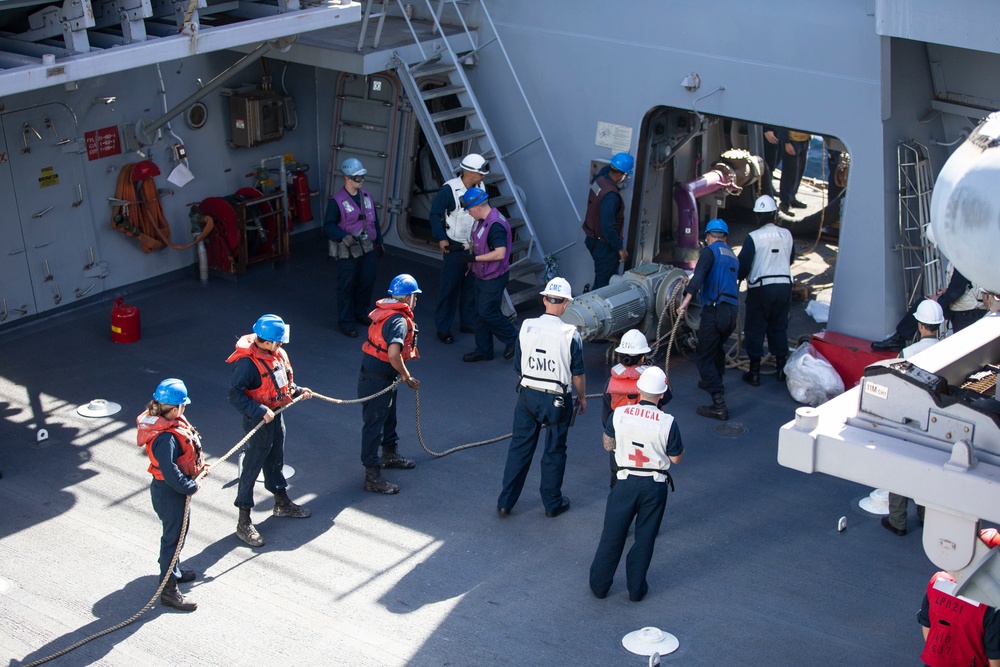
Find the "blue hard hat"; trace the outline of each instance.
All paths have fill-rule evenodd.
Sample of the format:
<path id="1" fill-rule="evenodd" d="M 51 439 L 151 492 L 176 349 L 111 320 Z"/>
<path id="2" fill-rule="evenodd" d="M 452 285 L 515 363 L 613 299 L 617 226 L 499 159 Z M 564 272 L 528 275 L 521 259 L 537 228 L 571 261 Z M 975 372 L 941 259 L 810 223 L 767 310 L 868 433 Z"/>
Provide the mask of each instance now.
<path id="1" fill-rule="evenodd" d="M 617 170 L 625 173 L 631 175 L 635 164 L 634 158 L 629 154 L 625 152 L 619 152 L 612 157 L 610 161 L 611 166 Z"/>
<path id="2" fill-rule="evenodd" d="M 717 218 L 709 221 L 706 225 L 704 232 L 706 233 L 720 233 L 728 236 L 728 225 L 721 219 Z"/>
<path id="3" fill-rule="evenodd" d="M 350 177 L 355 176 L 364 176 L 367 172 L 360 160 L 353 158 L 349 158 L 344 160 L 341 166 L 341 170 L 344 176 Z"/>
<path id="4" fill-rule="evenodd" d="M 253 331 L 259 339 L 266 341 L 275 342 L 288 343 L 290 338 L 290 325 L 286 324 L 279 316 L 271 314 L 266 314 L 261 316 L 253 326 Z"/>
<path id="5" fill-rule="evenodd" d="M 389 296 L 407 296 L 416 293 L 422 293 L 418 286 L 417 281 L 410 274 L 400 274 L 391 281 L 388 292 Z"/>
<path id="6" fill-rule="evenodd" d="M 461 197 L 462 208 L 469 209 L 480 204 L 485 203 L 488 199 L 487 193 L 482 189 L 473 187 L 467 190 Z"/>
<path id="7" fill-rule="evenodd" d="M 152 396 L 154 399 L 162 404 L 171 405 L 187 405 L 191 403 L 186 386 L 182 380 L 174 378 L 169 378 L 162 381 L 157 387 Z"/>

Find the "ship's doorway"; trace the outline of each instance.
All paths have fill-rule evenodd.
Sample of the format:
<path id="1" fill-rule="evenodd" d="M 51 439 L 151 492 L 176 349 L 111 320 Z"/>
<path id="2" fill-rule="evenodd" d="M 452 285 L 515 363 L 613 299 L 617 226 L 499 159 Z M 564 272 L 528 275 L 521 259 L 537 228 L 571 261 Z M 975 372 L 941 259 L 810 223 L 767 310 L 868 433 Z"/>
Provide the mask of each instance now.
<path id="1" fill-rule="evenodd" d="M 104 266 L 98 262 L 92 230 L 90 202 L 85 201 L 88 190 L 84 181 L 82 160 L 72 140 L 78 133 L 75 118 L 66 106 L 51 104 L 2 115 L 3 136 L 0 142 L 0 196 L 6 204 L 0 211 L 0 325 L 99 293 Z"/>
<path id="2" fill-rule="evenodd" d="M 849 154 L 839 139 L 814 132 L 802 132 L 731 118 L 704 115 L 685 109 L 658 107 L 648 112 L 641 128 L 637 158 L 637 170 L 627 237 L 634 262 L 691 263 L 696 257 L 700 230 L 709 219 L 719 217 L 732 226 L 756 225 L 751 209 L 758 195 L 770 194 L 781 204 L 782 182 L 786 164 L 798 163 L 801 173 L 785 186 L 789 206 L 782 206 L 778 218 L 796 237 L 814 239 L 824 234 L 836 239 L 846 194 Z M 784 141 L 792 137 L 796 156 L 783 156 Z M 686 203 L 682 191 L 685 187 L 691 196 Z M 695 243 L 691 244 L 684 234 L 693 234 Z"/>
<path id="3" fill-rule="evenodd" d="M 429 146 L 426 136 L 418 122 L 415 114 L 410 114 L 408 140 L 403 152 L 411 157 L 409 176 L 403 181 L 410 184 L 405 216 L 401 218 L 398 234 L 402 243 L 411 249 L 428 252 L 436 255 L 440 253 L 438 243 L 432 236 L 429 217 L 432 202 L 445 182 L 455 177 L 455 173 L 442 174 Z M 417 100 L 416 104 L 426 104 L 431 115 L 461 108 L 461 103 L 457 95 L 452 94 L 425 100 Z M 438 132 L 442 135 L 451 134 L 467 129 L 467 119 L 463 116 L 448 118 L 437 123 Z M 422 91 L 449 86 L 448 80 L 434 77 L 426 77 L 417 83 Z M 468 147 L 467 141 L 446 145 L 448 155 L 453 161 L 464 157 Z"/>

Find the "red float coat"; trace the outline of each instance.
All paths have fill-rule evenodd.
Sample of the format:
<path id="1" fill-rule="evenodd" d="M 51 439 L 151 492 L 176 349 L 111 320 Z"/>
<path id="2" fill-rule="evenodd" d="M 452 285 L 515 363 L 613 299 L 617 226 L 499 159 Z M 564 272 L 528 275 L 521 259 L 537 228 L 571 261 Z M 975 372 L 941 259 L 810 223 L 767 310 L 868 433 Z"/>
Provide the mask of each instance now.
<path id="1" fill-rule="evenodd" d="M 416 346 L 417 331 L 412 310 L 407 304 L 393 299 L 384 299 L 376 302 L 376 308 L 370 312 L 369 316 L 372 321 L 368 331 L 368 336 L 362 347 L 363 352 L 389 364 L 388 347 L 382 335 L 383 325 L 387 319 L 395 315 L 402 315 L 406 321 L 407 327 L 407 334 L 402 347 L 401 356 L 404 361 L 420 357 Z"/>
<path id="2" fill-rule="evenodd" d="M 294 388 L 292 367 L 285 351 L 279 347 L 276 351 L 272 352 L 261 349 L 255 344 L 256 334 L 248 334 L 241 337 L 237 342 L 235 351 L 226 359 L 229 364 L 245 357 L 251 359 L 260 374 L 261 386 L 255 389 L 247 389 L 244 393 L 252 400 L 273 410 L 292 402 L 292 393 Z"/>
<path id="3" fill-rule="evenodd" d="M 181 453 L 177 461 L 177 466 L 183 474 L 193 479 L 200 473 L 204 465 L 199 435 L 192 425 L 181 415 L 171 421 L 162 417 L 150 415 L 147 409 L 136 418 L 137 432 L 137 445 L 145 448 L 150 464 L 148 471 L 158 480 L 165 480 L 152 451 L 153 442 L 161 433 L 171 433 L 180 445 Z"/>

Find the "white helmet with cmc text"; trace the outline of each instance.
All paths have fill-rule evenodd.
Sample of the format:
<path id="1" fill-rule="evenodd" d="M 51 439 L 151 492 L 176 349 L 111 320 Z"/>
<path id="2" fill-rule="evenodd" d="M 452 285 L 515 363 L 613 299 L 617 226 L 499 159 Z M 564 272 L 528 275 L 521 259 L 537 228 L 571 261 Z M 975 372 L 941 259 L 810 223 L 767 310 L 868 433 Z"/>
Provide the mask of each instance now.
<path id="1" fill-rule="evenodd" d="M 549 281 L 540 295 L 562 298 L 569 300 L 573 300 L 571 285 L 563 278 L 557 276 Z"/>

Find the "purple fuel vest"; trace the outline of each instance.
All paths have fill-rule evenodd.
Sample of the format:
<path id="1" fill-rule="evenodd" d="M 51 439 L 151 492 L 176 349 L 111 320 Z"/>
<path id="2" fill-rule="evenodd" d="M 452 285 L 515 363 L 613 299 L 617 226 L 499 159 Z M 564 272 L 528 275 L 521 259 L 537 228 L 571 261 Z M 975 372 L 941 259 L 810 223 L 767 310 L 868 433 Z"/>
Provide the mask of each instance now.
<path id="1" fill-rule="evenodd" d="M 371 194 L 366 190 L 360 188 L 359 192 L 364 210 L 362 211 L 346 190 L 342 188 L 333 197 L 340 209 L 340 217 L 339 228 L 348 234 L 358 236 L 364 228 L 373 243 L 377 237 L 375 204 Z"/>
<path id="2" fill-rule="evenodd" d="M 505 229 L 507 244 L 507 251 L 503 259 L 489 262 L 475 262 L 471 264 L 473 273 L 479 279 L 488 280 L 496 278 L 504 274 L 509 270 L 512 238 L 511 230 L 509 224 L 497 209 L 493 208 L 483 221 L 478 221 L 472 231 L 472 251 L 476 256 L 488 253 L 495 249 L 489 247 L 488 243 L 489 231 L 494 223 L 500 224 Z"/>

